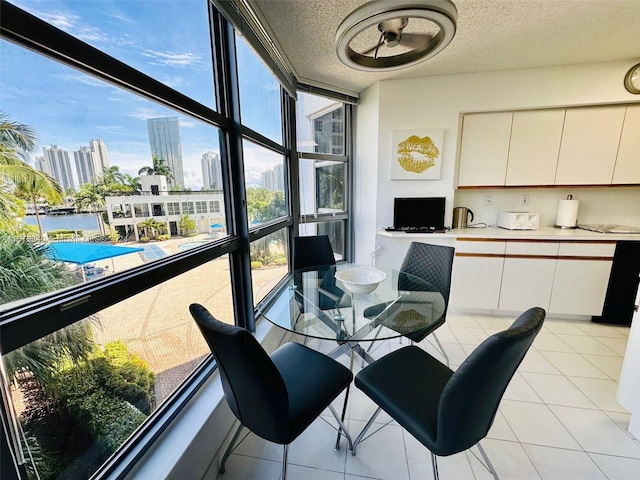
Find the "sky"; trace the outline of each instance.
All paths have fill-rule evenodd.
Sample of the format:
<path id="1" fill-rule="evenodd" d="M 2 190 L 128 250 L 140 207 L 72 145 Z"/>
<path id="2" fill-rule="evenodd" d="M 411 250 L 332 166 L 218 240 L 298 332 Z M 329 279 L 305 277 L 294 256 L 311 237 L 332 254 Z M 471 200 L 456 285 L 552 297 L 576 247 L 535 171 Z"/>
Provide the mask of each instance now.
<path id="1" fill-rule="evenodd" d="M 137 176 L 139 169 L 152 164 L 147 128 L 147 118 L 179 117 L 186 187 L 198 190 L 203 187 L 200 159 L 208 151 L 219 153 L 218 133 L 216 128 L 25 49 L 5 40 L 0 40 L 0 109 L 10 120 L 31 126 L 40 138 L 31 158 L 33 166 L 35 158 L 42 155 L 42 148 L 56 144 L 68 151 L 73 165 L 73 151 L 89 144 L 90 139 L 101 139 L 106 143 L 110 166 L 118 165 L 121 171 Z M 113 1 L 91 0 L 56 1 L 10 0 L 17 6 L 215 110 L 215 99 L 206 0 L 119 0 Z M 281 142 L 278 83 L 240 38 L 238 52 L 243 123 L 277 142 Z M 282 162 L 282 157 L 245 141 L 245 170 L 248 186 L 260 184 L 260 173 Z"/>

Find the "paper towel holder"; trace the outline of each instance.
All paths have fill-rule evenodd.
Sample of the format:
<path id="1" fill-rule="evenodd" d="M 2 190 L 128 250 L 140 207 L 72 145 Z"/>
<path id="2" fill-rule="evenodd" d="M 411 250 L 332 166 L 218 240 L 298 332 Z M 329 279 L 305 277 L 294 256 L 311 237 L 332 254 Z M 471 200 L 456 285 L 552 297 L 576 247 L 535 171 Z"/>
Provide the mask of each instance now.
<path id="1" fill-rule="evenodd" d="M 573 200 L 573 196 L 569 194 L 566 199 L 560 201 L 555 223 L 553 228 L 566 229 L 577 229 L 577 218 L 579 202 L 578 200 Z"/>

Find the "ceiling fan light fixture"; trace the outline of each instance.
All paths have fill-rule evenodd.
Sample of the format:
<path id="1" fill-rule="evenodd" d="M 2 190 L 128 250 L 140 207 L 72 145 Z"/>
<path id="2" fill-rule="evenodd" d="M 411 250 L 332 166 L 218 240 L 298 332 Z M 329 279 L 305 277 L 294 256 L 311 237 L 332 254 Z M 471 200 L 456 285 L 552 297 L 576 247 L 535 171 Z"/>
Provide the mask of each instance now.
<path id="1" fill-rule="evenodd" d="M 422 0 L 402 2 L 383 0 L 375 0 L 359 7 L 346 17 L 337 29 L 335 41 L 337 55 L 344 64 L 358 70 L 367 71 L 392 71 L 411 66 L 431 58 L 444 49 L 452 40 L 456 32 L 457 12 L 455 5 L 449 0 Z M 409 51 L 390 56 L 377 56 L 378 48 L 373 48 L 364 53 L 360 53 L 351 48 L 351 43 L 359 34 L 372 27 L 377 26 L 382 33 L 384 38 L 388 38 L 382 26 L 383 22 L 394 25 L 393 20 L 401 20 L 402 26 L 399 31 L 388 31 L 399 38 L 402 45 L 402 29 L 408 24 L 401 19 L 411 19 L 414 18 L 423 19 L 434 23 L 440 28 L 439 32 L 425 43 L 423 48 L 414 48 Z M 375 51 L 376 55 L 370 56 L 366 54 Z M 396 42 L 390 47 L 396 47 Z"/>

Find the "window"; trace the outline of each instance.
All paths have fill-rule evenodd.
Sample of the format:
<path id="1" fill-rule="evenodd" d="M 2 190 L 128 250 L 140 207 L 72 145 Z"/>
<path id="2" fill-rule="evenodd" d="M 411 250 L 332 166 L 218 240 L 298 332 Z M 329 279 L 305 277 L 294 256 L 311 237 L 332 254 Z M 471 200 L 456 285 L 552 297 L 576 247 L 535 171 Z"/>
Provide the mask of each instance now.
<path id="1" fill-rule="evenodd" d="M 236 35 L 236 41 L 238 61 L 238 71 L 240 94 L 242 123 L 277 143 L 282 143 L 282 123 L 280 101 L 280 87 L 276 79 L 240 36 Z"/>
<path id="2" fill-rule="evenodd" d="M 196 201 L 196 213 L 207 213 L 207 202 L 205 201 Z"/>
<path id="3" fill-rule="evenodd" d="M 194 207 L 193 202 L 182 202 L 182 212 L 185 214 L 193 214 L 194 212 Z"/>
<path id="4" fill-rule="evenodd" d="M 167 214 L 170 215 L 180 215 L 180 213 L 179 202 L 168 202 L 167 205 Z"/>
<path id="5" fill-rule="evenodd" d="M 133 2 L 98 0 L 90 2 L 17 0 L 2 3 L 3 27 L 0 40 L 0 87 L 3 115 L 34 130 L 38 138 L 27 156 L 31 167 L 57 176 L 86 212 L 64 219 L 90 222 L 69 243 L 107 246 L 121 239 L 136 249 L 125 255 L 82 263 L 51 261 L 35 243 L 0 228 L 0 243 L 11 244 L 14 271 L 29 256 L 42 283 L 28 282 L 17 289 L 0 291 L 0 350 L 5 368 L 20 377 L 9 389 L 16 408 L 5 413 L 25 430 L 31 448 L 43 455 L 26 466 L 38 478 L 87 477 L 104 468 L 97 477 L 108 476 L 125 457 L 122 446 L 143 452 L 154 441 L 154 432 L 168 425 L 184 403 L 171 395 L 177 388 L 186 400 L 198 387 L 190 375 L 200 365 L 204 376 L 213 370 L 207 348 L 187 310 L 189 302 L 201 302 L 223 321 L 253 327 L 252 307 L 288 270 L 288 239 L 298 219 L 291 218 L 290 170 L 291 145 L 287 145 L 283 126 L 295 124 L 292 113 L 281 106 L 291 100 L 262 62 L 237 34 L 227 39 L 229 28 L 211 2 L 203 0 Z M 334 238 L 344 244 L 348 188 L 340 199 L 338 181 L 328 179 L 341 173 L 347 179 L 348 158 L 312 158 L 312 199 L 319 218 L 308 229 L 337 228 Z M 56 364 L 41 377 L 15 362 L 40 347 Z M 45 436 L 47 415 L 55 406 L 65 424 L 53 428 L 65 458 L 55 457 Z M 308 124 L 309 131 L 340 136 L 339 113 L 329 109 L 330 116 Z M 238 97 L 225 89 L 238 84 L 241 108 L 226 111 L 227 101 Z M 62 340 L 70 338 L 77 334 L 73 351 L 81 354 L 70 360 Z M 39 382 L 47 381 L 65 395 L 54 400 Z M 215 50 L 235 43 L 237 72 L 228 59 L 233 52 Z M 11 225 L 37 238 L 36 225 Z M 2 423 L 3 436 L 8 428 L 25 442 L 11 423 Z M 243 170 L 229 157 L 243 154 Z M 242 122 L 241 138 L 228 126 Z M 242 153 L 225 151 L 238 144 L 242 139 Z M 119 381 L 134 375 L 136 383 L 123 385 Z M 214 76 L 211 58 L 221 58 Z M 250 241 L 250 259 L 240 251 Z M 0 196 L 13 195 L 2 185 Z M 116 363 L 128 371 L 113 371 Z M 343 122 L 350 112 L 342 107 Z M 101 467 L 107 457 L 114 464 Z"/>
<path id="6" fill-rule="evenodd" d="M 245 160 L 247 203 L 248 219 L 250 227 L 262 224 L 287 215 L 288 211 L 285 194 L 285 185 L 284 160 L 281 154 L 276 153 L 246 140 L 243 143 L 243 151 Z"/>
<path id="7" fill-rule="evenodd" d="M 330 237 L 334 251 L 346 261 L 349 241 L 349 187 L 349 158 L 346 146 L 349 138 L 348 131 L 347 113 L 351 107 L 335 100 L 298 91 L 297 118 L 297 132 L 299 155 L 299 204 L 300 210 L 299 235 L 309 235 L 326 234 Z"/>

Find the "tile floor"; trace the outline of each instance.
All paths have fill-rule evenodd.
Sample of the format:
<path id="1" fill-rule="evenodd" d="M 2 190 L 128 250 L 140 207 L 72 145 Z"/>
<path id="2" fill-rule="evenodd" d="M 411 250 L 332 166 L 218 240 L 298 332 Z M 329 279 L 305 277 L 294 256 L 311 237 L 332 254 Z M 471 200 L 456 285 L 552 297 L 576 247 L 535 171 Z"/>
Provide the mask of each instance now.
<path id="1" fill-rule="evenodd" d="M 506 391 L 489 435 L 482 443 L 501 479 L 597 479 L 624 480 L 640 478 L 640 443 L 626 431 L 630 415 L 616 402 L 616 391 L 629 328 L 596 324 L 590 322 L 548 319 Z M 412 480 L 433 479 L 429 452 L 394 422 L 387 425 L 358 446 L 356 457 L 346 450 L 344 439 L 340 451 L 334 451 L 335 432 L 324 422 L 319 419 L 290 446 L 288 478 L 310 480 Z M 229 458 L 224 476 L 218 475 L 216 466 L 212 467 L 205 479 L 237 480 L 242 479 L 276 480 L 280 477 L 282 448 L 250 434 Z M 508 327 L 514 318 L 449 314 L 446 323 L 437 332 L 455 368 L 487 336 Z M 493 478 L 475 457 L 480 454 L 475 449 L 438 460 L 440 478 L 444 480 L 487 479 Z M 372 402 L 352 386 L 347 413 L 349 430 L 355 438 L 375 408 Z M 377 358 L 403 345 L 396 339 L 380 344 L 372 354 Z M 329 342 L 317 342 L 313 347 L 325 351 L 335 347 Z M 436 356 L 432 346 L 424 341 L 421 345 Z M 382 424 L 389 420 L 382 414 L 377 419 Z M 355 361 L 354 374 L 361 368 Z"/>

